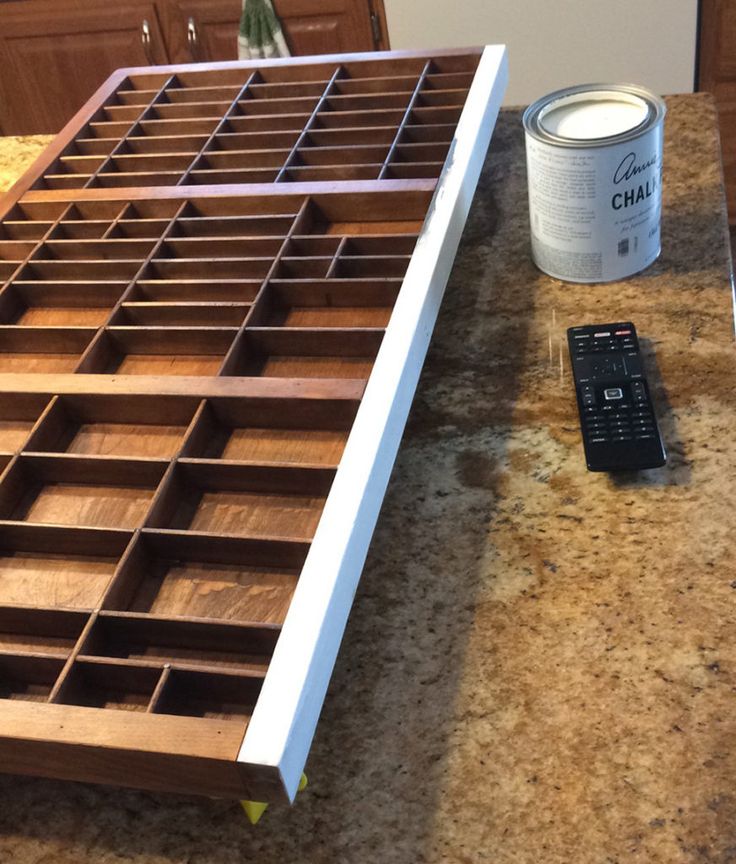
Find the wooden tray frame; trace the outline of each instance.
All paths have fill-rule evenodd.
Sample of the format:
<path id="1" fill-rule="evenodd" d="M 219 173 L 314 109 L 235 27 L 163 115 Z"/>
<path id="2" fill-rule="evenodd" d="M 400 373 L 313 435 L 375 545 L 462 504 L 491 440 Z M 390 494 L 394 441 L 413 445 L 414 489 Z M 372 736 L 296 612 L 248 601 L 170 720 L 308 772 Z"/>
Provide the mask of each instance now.
<path id="1" fill-rule="evenodd" d="M 77 201 L 203 200 L 356 195 L 355 201 L 389 199 L 397 205 L 418 195 L 428 201 L 425 218 L 366 385 L 362 380 L 225 376 L 203 377 L 104 374 L 93 365 L 91 374 L 0 373 L 0 392 L 8 398 L 100 399 L 125 396 L 204 400 L 290 400 L 301 407 L 328 399 L 358 408 L 305 560 L 243 737 L 243 722 L 163 714 L 91 709 L 82 705 L 0 700 L 0 761 L 5 771 L 171 791 L 268 801 L 294 800 L 359 578 L 443 294 L 506 85 L 506 53 L 502 45 L 484 48 L 439 178 L 339 181 L 65 189 L 33 189 L 78 131 L 126 77 L 151 70 L 119 70 L 100 89 L 0 203 L 0 217 L 12 213 L 13 207 Z M 461 53 L 451 52 L 399 52 L 264 62 L 258 66 L 386 61 Z M 25 472 L 59 471 L 59 457 L 15 455 L 2 478 L 21 472 L 17 461 L 25 459 Z M 85 626 L 140 627 L 132 613 L 108 612 L 96 609 Z M 72 543 L 74 532 L 50 527 L 45 542 Z M 156 74 L 181 74 L 192 67 L 156 67 Z M 227 63 L 208 66 L 211 70 L 231 70 L 256 65 Z M 25 528 L 18 522 L 9 528 L 22 544 Z M 112 530 L 98 534 L 100 547 L 112 540 Z M 227 627 L 217 639 L 229 640 Z"/>

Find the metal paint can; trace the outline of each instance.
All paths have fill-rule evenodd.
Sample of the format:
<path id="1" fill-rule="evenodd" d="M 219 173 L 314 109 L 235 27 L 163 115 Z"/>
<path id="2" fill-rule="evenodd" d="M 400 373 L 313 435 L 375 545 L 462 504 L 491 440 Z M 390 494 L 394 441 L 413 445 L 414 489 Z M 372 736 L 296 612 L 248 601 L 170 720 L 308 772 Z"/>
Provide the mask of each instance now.
<path id="1" fill-rule="evenodd" d="M 537 100 L 524 113 L 533 262 L 544 272 L 563 281 L 586 283 L 617 281 L 645 269 L 660 255 L 660 236 L 663 124 L 666 108 L 662 99 L 640 86 L 621 84 L 590 84 L 559 90 Z"/>

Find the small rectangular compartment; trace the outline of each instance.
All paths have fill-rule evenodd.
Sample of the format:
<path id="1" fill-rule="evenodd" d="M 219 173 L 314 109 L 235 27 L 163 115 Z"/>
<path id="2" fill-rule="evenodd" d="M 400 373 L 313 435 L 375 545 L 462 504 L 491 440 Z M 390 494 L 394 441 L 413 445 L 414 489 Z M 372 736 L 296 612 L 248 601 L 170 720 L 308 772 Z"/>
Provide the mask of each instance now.
<path id="1" fill-rule="evenodd" d="M 385 328 L 388 324 L 401 284 L 401 279 L 326 279 L 302 280 L 274 279 L 269 281 L 263 300 L 263 308 L 258 317 L 258 324 L 269 326 L 293 328 Z"/>
<path id="2" fill-rule="evenodd" d="M 72 650 L 88 619 L 88 615 L 84 612 L 58 609 L 28 607 L 9 605 L 0 607 L 0 649 L 1 653 L 27 654 L 52 656 L 65 659 Z"/>
<path id="3" fill-rule="evenodd" d="M 329 95 L 322 104 L 321 108 L 336 112 L 359 111 L 383 109 L 406 109 L 411 96 L 411 91 L 407 90 L 402 92 L 360 93 L 333 95 Z"/>
<path id="4" fill-rule="evenodd" d="M 21 449 L 28 438 L 34 425 L 49 402 L 48 397 L 42 395 L 18 393 L 7 393 L 1 395 L 2 405 L 2 412 L 0 416 L 0 454 L 8 454 L 13 453 Z"/>
<path id="5" fill-rule="evenodd" d="M 119 264 L 130 261 L 142 263 L 152 250 L 155 242 L 153 239 L 132 239 L 115 237 L 101 239 L 59 239 L 53 238 L 47 239 L 39 250 L 38 257 L 34 261 L 92 262 L 101 261 L 113 261 Z"/>
<path id="6" fill-rule="evenodd" d="M 162 258 L 204 260 L 208 262 L 212 259 L 248 259 L 261 258 L 272 259 L 279 250 L 283 242 L 283 237 L 214 237 L 210 236 L 200 237 L 190 236 L 170 239 L 164 242 L 160 248 L 158 257 Z"/>
<path id="7" fill-rule="evenodd" d="M 379 252 L 378 248 L 374 254 L 363 254 L 351 250 L 351 243 L 347 243 L 336 262 L 332 274 L 337 278 L 403 278 L 411 256 L 402 254 L 390 254 L 383 250 Z"/>
<path id="8" fill-rule="evenodd" d="M 166 328 L 108 327 L 87 355 L 77 371 L 85 373 L 162 376 L 176 375 L 191 376 L 216 376 L 237 332 L 237 328 L 200 328 L 194 329 L 175 327 Z"/>
<path id="9" fill-rule="evenodd" d="M 73 664 L 61 687 L 57 701 L 66 704 L 95 708 L 143 712 L 147 711 L 161 673 L 159 669 L 152 667 L 144 667 L 120 663 L 105 663 L 77 659 Z"/>
<path id="10" fill-rule="evenodd" d="M 26 452 L 62 452 L 84 456 L 137 457 L 168 459 L 173 458 L 182 446 L 187 428 L 196 410 L 197 400 L 182 397 L 146 396 L 91 396 L 71 394 L 57 398 L 27 444 Z"/>
<path id="11" fill-rule="evenodd" d="M 20 700 L 34 702 L 46 702 L 51 691 L 64 666 L 64 658 L 15 655 L 0 653 L 0 699 Z"/>
<path id="12" fill-rule="evenodd" d="M 74 370 L 83 352 L 95 334 L 95 329 L 78 328 L 27 327 L 0 326 L 0 373 L 68 373 Z"/>
<path id="13" fill-rule="evenodd" d="M 0 313 L 4 322 L 23 326 L 86 327 L 96 327 L 105 323 L 113 307 L 124 290 L 127 283 L 115 281 L 77 281 L 73 282 L 35 281 L 15 281 L 3 291 Z"/>
<path id="14" fill-rule="evenodd" d="M 176 303 L 164 302 L 127 302 L 121 305 L 111 322 L 111 326 L 183 327 L 239 327 L 243 322 L 251 307 L 250 303 L 193 301 Z"/>
<path id="15" fill-rule="evenodd" d="M 0 518 L 35 523 L 122 529 L 129 530 L 140 526 L 145 518 L 155 491 L 166 467 L 165 462 L 56 455 L 25 455 L 18 458 L 6 471 L 0 484 Z"/>
<path id="16" fill-rule="evenodd" d="M 364 130 L 365 141 L 370 142 L 372 127 L 398 127 L 405 115 L 405 110 L 401 108 L 396 109 L 371 109 L 363 111 L 347 111 L 341 112 L 320 110 L 315 116 L 313 125 L 309 128 L 324 129 L 349 128 L 360 128 Z"/>
<path id="17" fill-rule="evenodd" d="M 7 240 L 39 241 L 46 235 L 54 223 L 50 220 L 54 220 L 58 217 L 60 210 L 60 204 L 43 212 L 30 210 L 21 204 L 15 204 L 8 211 L 0 224 L 0 238 Z"/>
<path id="18" fill-rule="evenodd" d="M 185 278 L 169 279 L 141 279 L 136 282 L 132 291 L 127 297 L 128 301 L 139 302 L 176 304 L 183 303 L 234 303 L 251 304 L 264 281 L 260 278 L 252 279 L 225 279 L 201 277 L 194 279 Z"/>
<path id="19" fill-rule="evenodd" d="M 394 149 L 391 162 L 413 163 L 411 162 L 434 163 L 442 163 L 446 157 L 449 147 L 449 142 L 443 143 L 415 143 L 411 142 L 403 143 L 403 141 Z"/>
<path id="20" fill-rule="evenodd" d="M 381 165 L 389 152 L 389 143 L 366 146 L 357 145 L 327 146 L 323 147 L 307 146 L 300 146 L 297 152 L 294 165 L 311 166 L 333 166 L 362 164 L 363 165 Z"/>
<path id="21" fill-rule="evenodd" d="M 17 279 L 24 281 L 62 281 L 66 282 L 87 281 L 130 281 L 139 271 L 144 258 L 117 260 L 105 259 L 85 260 L 44 258 L 35 258 L 20 269 Z"/>
<path id="22" fill-rule="evenodd" d="M 280 115 L 276 114 L 251 116 L 245 115 L 229 116 L 221 131 L 243 134 L 250 133 L 267 133 L 300 132 L 310 119 L 310 113 L 297 113 Z"/>
<path id="23" fill-rule="evenodd" d="M 131 134 L 126 137 L 125 142 L 126 152 L 131 154 L 150 155 L 162 153 L 166 154 L 172 152 L 191 152 L 196 154 L 208 142 L 209 134 L 198 133 L 188 134 L 174 134 L 160 138 L 136 134 Z M 85 149 L 89 149 L 89 143 L 85 141 Z"/>
<path id="24" fill-rule="evenodd" d="M 232 622 L 170 619 L 151 615 L 103 611 L 97 617 L 79 655 L 81 660 L 97 657 L 114 657 L 144 662 L 160 668 L 164 663 L 174 663 L 180 667 L 200 668 L 204 667 L 231 668 L 265 674 L 281 629 L 276 625 L 264 624 L 249 626 Z"/>
<path id="25" fill-rule="evenodd" d="M 148 173 L 166 174 L 173 171 L 178 173 L 184 171 L 189 166 L 196 155 L 196 151 L 185 151 L 154 154 L 131 154 L 124 152 L 120 152 L 112 156 L 102 169 L 103 175 L 116 172 L 135 174 Z"/>
<path id="26" fill-rule="evenodd" d="M 68 221 L 62 220 L 53 229 L 52 235 L 55 239 L 71 241 L 101 238 L 111 230 L 113 223 L 108 219 L 89 219 L 84 221 L 72 220 Z"/>
<path id="27" fill-rule="evenodd" d="M 413 125 L 409 123 L 402 128 L 401 141 L 402 144 L 444 143 L 448 145 L 448 150 L 453 137 L 455 129 L 455 124 L 451 123 L 446 123 L 422 125 Z"/>
<path id="28" fill-rule="evenodd" d="M 333 150 L 343 147 L 355 147 L 362 146 L 368 143 L 372 146 L 379 145 L 385 146 L 387 154 L 390 146 L 395 138 L 397 129 L 393 126 L 373 128 L 370 131 L 370 141 L 366 143 L 366 130 L 359 127 L 353 128 L 334 128 L 324 129 L 310 128 L 306 133 L 302 143 L 304 147 L 317 148 L 328 148 Z M 383 157 L 379 161 L 383 163 Z"/>
<path id="29" fill-rule="evenodd" d="M 221 150 L 207 150 L 195 164 L 194 170 L 204 169 L 219 170 L 243 170 L 246 165 L 250 169 L 272 169 L 274 177 L 291 152 L 290 148 L 282 149 L 268 149 L 245 151 L 233 149 Z"/>
<path id="30" fill-rule="evenodd" d="M 438 177 L 441 171 L 443 163 L 439 162 L 425 162 L 409 163 L 395 162 L 387 165 L 385 179 L 432 179 Z"/>
<path id="31" fill-rule="evenodd" d="M 222 257 L 156 258 L 151 261 L 141 278 L 161 280 L 216 279 L 263 279 L 267 274 L 272 263 L 272 256 L 262 254 L 251 257 L 244 256 Z"/>
<path id="32" fill-rule="evenodd" d="M 125 202 L 117 201 L 92 201 L 78 200 L 65 206 L 63 210 L 55 215 L 59 219 L 50 236 L 54 239 L 99 239 L 103 237 L 115 220 L 119 218 L 125 206 Z"/>
<path id="33" fill-rule="evenodd" d="M 229 215 L 226 210 L 218 215 L 215 208 L 201 210 L 193 203 L 184 214 L 177 219 L 172 232 L 173 237 L 206 238 L 284 238 L 293 224 L 296 213 L 256 214 Z"/>
<path id="34" fill-rule="evenodd" d="M 341 378 L 368 379 L 383 336 L 383 329 L 352 329 L 260 328 L 247 328 L 231 355 L 224 371 L 227 375 L 303 378 Z"/>
<path id="35" fill-rule="evenodd" d="M 11 605 L 84 609 L 91 610 L 97 606 L 110 582 L 131 535 L 124 531 L 104 530 L 92 531 L 54 526 L 8 524 L 0 526 L 0 605 Z"/>
<path id="36" fill-rule="evenodd" d="M 230 131 L 219 131 L 210 144 L 207 153 L 226 151 L 231 150 L 243 152 L 249 152 L 262 150 L 283 149 L 291 150 L 298 140 L 301 133 L 300 128 L 291 130 L 274 132 L 247 132 L 241 133 Z"/>
<path id="37" fill-rule="evenodd" d="M 210 719 L 247 721 L 251 717 L 263 682 L 261 676 L 254 676 L 172 669 L 164 685 L 160 699 L 155 708 L 155 713 L 181 715 Z"/>
<path id="38" fill-rule="evenodd" d="M 357 402 L 341 402 L 325 399 L 310 403 L 305 400 L 275 399 L 271 400 L 213 399 L 208 401 L 199 415 L 182 455 L 193 457 L 265 464 L 315 465 L 336 468 L 339 463 L 357 407 Z"/>
<path id="39" fill-rule="evenodd" d="M 176 104 L 180 103 L 221 101 L 228 105 L 240 94 L 241 86 L 236 84 L 230 84 L 226 86 L 218 86 L 213 84 L 200 87 L 191 87 L 185 90 L 178 86 L 167 87 L 164 92 L 164 97 L 168 103 Z"/>
<path id="40" fill-rule="evenodd" d="M 171 617 L 195 617 L 258 623 L 281 624 L 286 615 L 309 544 L 196 535 L 179 532 L 145 530 L 139 537 L 121 569 L 106 603 L 106 608 Z"/>
<path id="41" fill-rule="evenodd" d="M 149 515 L 145 527 L 182 529 L 190 531 L 260 538 L 285 539 L 308 542 L 315 532 L 335 471 L 328 468 L 264 466 L 187 459 L 179 462 L 166 488 Z"/>
<path id="42" fill-rule="evenodd" d="M 385 74 L 381 76 L 374 77 L 338 78 L 333 83 L 332 92 L 340 95 L 363 94 L 404 93 L 408 94 L 407 99 L 413 92 L 419 80 L 417 76 L 412 74 L 402 75 Z"/>
<path id="43" fill-rule="evenodd" d="M 427 190 L 416 191 L 398 196 L 378 195 L 373 199 L 360 198 L 356 195 L 313 195 L 305 212 L 305 218 L 295 229 L 294 240 L 313 239 L 322 235 L 344 237 L 346 242 L 365 241 L 379 246 L 372 254 L 381 254 L 392 250 L 381 246 L 383 238 L 396 250 L 396 244 L 410 244 L 413 249 L 427 209 L 431 203 L 431 195 Z M 370 273 L 363 273 L 356 276 L 370 276 Z"/>
<path id="44" fill-rule="evenodd" d="M 382 164 L 378 163 L 350 165 L 294 165 L 286 169 L 280 178 L 282 181 L 307 182 L 352 181 L 377 179 L 381 170 Z"/>

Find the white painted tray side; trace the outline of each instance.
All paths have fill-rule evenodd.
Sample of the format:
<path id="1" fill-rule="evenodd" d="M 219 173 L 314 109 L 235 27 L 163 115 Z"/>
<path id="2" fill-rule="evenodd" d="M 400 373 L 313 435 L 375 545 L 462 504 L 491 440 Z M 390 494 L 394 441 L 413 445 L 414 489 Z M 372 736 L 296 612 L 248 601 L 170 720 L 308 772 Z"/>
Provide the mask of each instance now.
<path id="1" fill-rule="evenodd" d="M 441 176 L 421 232 L 321 518 L 238 757 L 240 763 L 277 769 L 290 800 L 295 796 L 321 710 L 338 651 L 447 282 L 507 84 L 508 68 L 505 46 L 485 46 Z"/>

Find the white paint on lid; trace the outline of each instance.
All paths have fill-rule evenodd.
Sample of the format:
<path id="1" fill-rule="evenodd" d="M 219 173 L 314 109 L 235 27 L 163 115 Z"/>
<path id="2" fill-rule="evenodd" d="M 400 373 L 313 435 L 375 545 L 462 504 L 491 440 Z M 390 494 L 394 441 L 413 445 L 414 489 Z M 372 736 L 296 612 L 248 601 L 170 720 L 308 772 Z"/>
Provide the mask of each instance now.
<path id="1" fill-rule="evenodd" d="M 609 91 L 588 92 L 572 95 L 556 100 L 539 113 L 539 126 L 550 134 L 562 138 L 582 140 L 590 140 L 622 134 L 642 124 L 648 117 L 650 109 L 645 100 L 631 94 Z"/>

